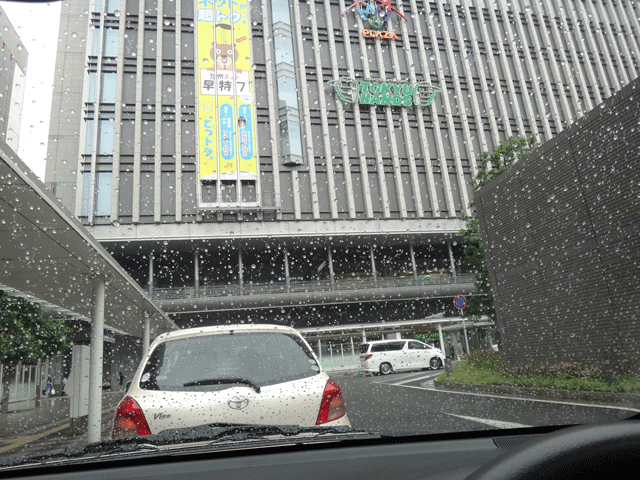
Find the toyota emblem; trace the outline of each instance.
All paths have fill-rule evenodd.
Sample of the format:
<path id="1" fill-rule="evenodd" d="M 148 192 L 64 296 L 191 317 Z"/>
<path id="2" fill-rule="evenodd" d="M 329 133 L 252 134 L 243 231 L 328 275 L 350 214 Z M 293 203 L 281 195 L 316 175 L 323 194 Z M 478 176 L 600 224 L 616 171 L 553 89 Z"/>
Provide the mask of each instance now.
<path id="1" fill-rule="evenodd" d="M 228 402 L 229 407 L 233 409 L 238 410 L 244 409 L 248 405 L 249 401 L 246 397 L 242 396 L 235 396 L 231 398 L 230 398 Z"/>

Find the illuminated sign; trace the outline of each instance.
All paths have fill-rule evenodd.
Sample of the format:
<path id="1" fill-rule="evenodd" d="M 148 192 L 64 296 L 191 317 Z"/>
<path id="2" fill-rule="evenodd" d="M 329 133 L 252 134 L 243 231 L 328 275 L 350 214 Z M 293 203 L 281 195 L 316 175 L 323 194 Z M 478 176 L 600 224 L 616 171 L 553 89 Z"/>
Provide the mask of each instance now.
<path id="1" fill-rule="evenodd" d="M 386 31 L 374 30 L 363 29 L 362 31 L 363 37 L 368 38 L 379 38 L 387 40 L 398 40 L 398 36 L 393 32 Z"/>
<path id="2" fill-rule="evenodd" d="M 328 85 L 335 88 L 337 94 L 343 102 L 355 104 L 370 105 L 400 106 L 407 107 L 414 106 L 422 107 L 430 105 L 435 97 L 436 93 L 441 92 L 441 88 L 433 86 L 427 82 L 419 82 L 415 84 L 411 84 L 405 81 L 393 81 L 375 78 L 359 81 L 343 76 L 337 81 L 329 81 Z"/>
<path id="3" fill-rule="evenodd" d="M 204 180 L 231 180 L 246 179 L 255 180 L 257 176 L 252 78 L 251 77 L 250 27 L 248 17 L 248 0 L 198 0 L 196 37 L 197 41 L 198 122 L 199 148 L 198 154 L 199 166 L 199 179 Z"/>
<path id="4" fill-rule="evenodd" d="M 380 30 L 384 23 L 388 22 L 392 14 L 396 14 L 406 21 L 408 21 L 406 17 L 392 5 L 392 0 L 354 0 L 356 1 L 341 13 L 343 15 L 350 11 L 355 9 L 362 19 L 368 23 L 373 30 Z"/>

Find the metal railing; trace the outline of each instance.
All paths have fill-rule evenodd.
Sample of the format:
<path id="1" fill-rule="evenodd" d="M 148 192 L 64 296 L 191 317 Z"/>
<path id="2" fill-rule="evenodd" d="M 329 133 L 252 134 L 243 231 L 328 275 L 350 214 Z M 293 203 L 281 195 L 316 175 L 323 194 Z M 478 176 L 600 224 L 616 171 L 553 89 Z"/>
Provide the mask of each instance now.
<path id="1" fill-rule="evenodd" d="M 233 296 L 268 295 L 307 292 L 305 293 L 335 291 L 413 287 L 418 287 L 434 285 L 461 284 L 469 284 L 474 282 L 474 274 L 458 274 L 454 282 L 454 277 L 449 275 L 437 276 L 426 276 L 418 279 L 410 278 L 403 278 L 385 277 L 374 279 L 343 279 L 337 280 L 333 283 L 329 280 L 305 281 L 290 281 L 288 285 L 284 281 L 271 283 L 245 283 L 241 286 L 237 284 L 225 285 L 208 285 L 197 288 L 193 287 L 177 288 L 154 288 L 150 295 L 153 300 L 188 299 L 199 298 L 207 298 Z"/>

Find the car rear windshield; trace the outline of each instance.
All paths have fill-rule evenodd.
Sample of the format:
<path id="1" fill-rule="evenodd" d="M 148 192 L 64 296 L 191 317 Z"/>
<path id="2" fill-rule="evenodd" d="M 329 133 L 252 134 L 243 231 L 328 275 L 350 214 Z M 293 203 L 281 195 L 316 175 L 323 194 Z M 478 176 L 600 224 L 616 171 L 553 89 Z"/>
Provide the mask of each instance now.
<path id="1" fill-rule="evenodd" d="M 371 350 L 373 352 L 397 351 L 402 350 L 406 342 L 388 342 L 390 343 L 373 344 Z"/>
<path id="2" fill-rule="evenodd" d="M 259 387 L 267 386 L 317 375 L 320 369 L 310 350 L 298 336 L 276 332 L 253 332 L 243 333 L 201 336 L 167 341 L 157 346 L 152 353 L 141 377 L 140 385 L 142 389 L 168 391 L 219 390 L 230 385 L 207 385 L 183 386 L 190 383 L 211 380 L 240 379 L 247 380 Z"/>
<path id="3" fill-rule="evenodd" d="M 369 344 L 365 343 L 361 345 L 360 349 L 360 353 L 362 354 L 366 354 L 368 352 Z"/>

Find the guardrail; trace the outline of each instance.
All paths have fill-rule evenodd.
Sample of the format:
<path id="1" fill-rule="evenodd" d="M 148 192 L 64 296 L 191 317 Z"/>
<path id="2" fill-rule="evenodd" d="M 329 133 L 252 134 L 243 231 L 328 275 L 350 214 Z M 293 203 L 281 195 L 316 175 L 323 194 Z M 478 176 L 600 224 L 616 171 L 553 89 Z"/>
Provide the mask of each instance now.
<path id="1" fill-rule="evenodd" d="M 207 298 L 233 296 L 288 294 L 289 293 L 335 291 L 373 289 L 399 288 L 406 287 L 454 284 L 469 284 L 474 282 L 474 274 L 458 274 L 455 279 L 451 276 L 424 276 L 417 279 L 411 278 L 384 278 L 360 280 L 337 280 L 332 284 L 330 280 L 307 281 L 290 281 L 288 285 L 284 282 L 255 284 L 251 283 L 245 283 L 241 286 L 237 284 L 231 285 L 213 285 L 201 286 L 197 289 L 193 287 L 160 289 L 155 289 L 151 292 L 147 291 L 153 300 L 189 299 L 196 298 Z"/>

